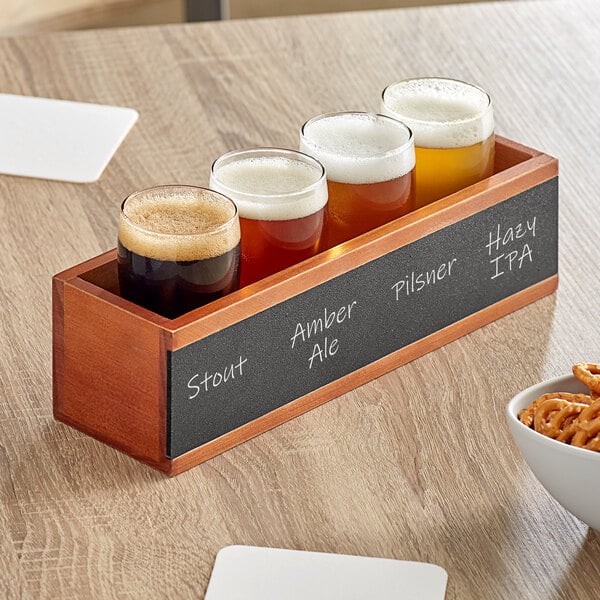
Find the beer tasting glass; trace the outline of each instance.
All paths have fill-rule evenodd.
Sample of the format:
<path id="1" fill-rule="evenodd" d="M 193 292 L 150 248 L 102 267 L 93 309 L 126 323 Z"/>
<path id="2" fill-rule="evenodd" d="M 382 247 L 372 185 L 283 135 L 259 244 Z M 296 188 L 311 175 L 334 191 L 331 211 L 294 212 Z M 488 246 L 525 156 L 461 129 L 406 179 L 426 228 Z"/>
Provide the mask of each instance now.
<path id="1" fill-rule="evenodd" d="M 118 269 L 121 294 L 127 299 L 169 318 L 174 318 L 238 289 L 239 285 L 240 226 L 236 206 L 230 199 L 214 191 L 198 187 L 174 185 L 156 187 L 131 194 L 122 202 L 118 238 Z"/>
<path id="2" fill-rule="evenodd" d="M 300 138 L 300 150 L 315 157 L 325 166 L 329 192 L 324 248 L 330 248 L 408 213 L 414 208 L 414 197 L 413 184 L 415 157 L 412 133 L 408 127 L 395 119 L 373 113 L 359 112 L 342 112 L 325 114 L 312 118 L 302 126 Z"/>
<path id="3" fill-rule="evenodd" d="M 494 122 L 491 98 L 483 89 L 467 83 L 445 78 L 420 78 L 400 81 L 389 85 L 382 93 L 381 112 L 398 119 L 407 124 L 413 131 L 416 150 L 416 205 L 421 207 L 492 175 L 494 164 Z"/>
<path id="4" fill-rule="evenodd" d="M 311 157 L 293 150 L 274 148 L 257 148 L 230 152 L 223 155 L 214 162 L 211 169 L 210 187 L 233 199 L 239 210 L 242 238 L 241 285 L 245 286 L 312 256 L 318 251 L 328 196 L 324 168 L 318 161 Z"/>

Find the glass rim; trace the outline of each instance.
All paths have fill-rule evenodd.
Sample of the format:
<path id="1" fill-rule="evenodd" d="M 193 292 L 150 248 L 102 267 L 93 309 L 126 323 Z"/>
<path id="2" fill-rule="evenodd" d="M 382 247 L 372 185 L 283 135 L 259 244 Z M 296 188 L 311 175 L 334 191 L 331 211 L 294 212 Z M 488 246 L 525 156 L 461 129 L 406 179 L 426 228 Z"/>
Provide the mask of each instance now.
<path id="1" fill-rule="evenodd" d="M 325 168 L 319 160 L 312 156 L 298 150 L 278 147 L 251 147 L 227 152 L 218 157 L 211 165 L 210 174 L 215 180 L 226 192 L 230 192 L 237 197 L 260 199 L 277 198 L 283 202 L 287 200 L 293 200 L 297 197 L 306 195 L 321 186 L 326 180 L 326 173 Z M 230 158 L 241 157 L 244 155 L 248 156 L 260 153 L 271 154 L 275 156 L 282 156 L 286 154 L 293 156 L 297 161 L 300 156 L 306 163 L 310 163 L 317 167 L 320 171 L 320 175 L 316 181 L 296 191 L 281 193 L 256 193 L 239 191 L 224 183 L 217 175 L 218 163 Z"/>
<path id="2" fill-rule="evenodd" d="M 401 120 L 394 117 L 377 112 L 367 111 L 335 111 L 314 116 L 303 123 L 300 129 L 301 140 L 305 141 L 307 145 L 329 152 L 331 151 L 321 146 L 316 145 L 306 134 L 305 129 L 311 124 L 324 119 L 352 115 L 375 117 L 379 120 L 387 121 L 391 123 L 396 127 L 399 125 L 408 132 L 408 138 L 406 142 L 390 150 L 364 157 L 357 157 L 363 160 L 380 159 L 390 157 L 398 154 L 402 154 L 414 146 L 414 132 L 408 125 Z M 356 158 L 352 154 L 346 154 L 336 153 L 337 155 L 350 158 Z"/>
<path id="3" fill-rule="evenodd" d="M 381 99 L 382 105 L 400 118 L 406 118 L 412 122 L 425 124 L 436 123 L 444 124 L 447 123 L 459 124 L 468 123 L 479 120 L 486 116 L 493 107 L 492 97 L 486 90 L 479 86 L 459 79 L 433 76 L 435 77 L 418 77 L 402 79 L 394 82 L 386 86 L 381 93 Z M 487 105 L 475 115 L 463 118 L 441 121 L 435 121 L 428 119 L 420 119 L 402 115 L 387 105 L 385 99 L 386 92 L 391 88 L 411 82 L 416 82 L 418 81 L 443 81 L 455 83 L 474 89 L 482 93 L 487 99 Z"/>
<path id="4" fill-rule="evenodd" d="M 238 218 L 238 208 L 234 201 L 224 194 L 209 188 L 184 184 L 166 184 L 149 187 L 132 193 L 125 197 L 121 204 L 120 211 L 121 218 L 125 220 L 128 225 L 145 234 L 160 237 L 190 237 L 195 238 L 211 236 L 220 233 L 233 225 Z M 175 232 L 171 233 L 159 232 L 148 229 L 136 223 L 126 214 L 125 210 L 127 202 L 141 195 L 150 192 L 161 190 L 177 190 L 189 190 L 196 192 L 201 191 L 203 194 L 207 192 L 211 195 L 220 197 L 233 206 L 233 215 L 226 221 L 214 229 L 209 231 L 193 233 L 179 233 Z"/>

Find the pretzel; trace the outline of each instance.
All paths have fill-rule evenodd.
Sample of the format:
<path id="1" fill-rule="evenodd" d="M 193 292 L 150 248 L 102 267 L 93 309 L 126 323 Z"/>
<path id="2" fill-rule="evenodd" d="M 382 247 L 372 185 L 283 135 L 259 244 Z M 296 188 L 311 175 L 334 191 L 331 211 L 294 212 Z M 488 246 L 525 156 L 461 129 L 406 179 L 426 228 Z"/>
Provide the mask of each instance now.
<path id="1" fill-rule="evenodd" d="M 553 393 L 548 393 L 541 396 L 525 409 L 521 410 L 518 416 L 520 421 L 529 427 L 533 426 L 535 414 L 541 404 L 550 399 L 557 399 L 579 404 L 589 405 L 592 401 L 591 397 L 585 394 L 578 394 L 563 392 L 557 392 Z"/>
<path id="2" fill-rule="evenodd" d="M 534 417 L 534 428 L 537 432 L 557 440 L 569 443 L 573 437 L 579 433 L 576 423 L 577 418 L 583 411 L 588 409 L 589 405 L 556 398 L 548 398 L 539 404 Z"/>
<path id="3" fill-rule="evenodd" d="M 521 422 L 541 434 L 556 440 L 578 447 L 600 452 L 600 364 L 588 363 L 578 363 L 573 366 L 573 373 L 578 380 L 590 387 L 590 394 L 561 392 L 547 393 L 534 400 L 530 405 L 519 412 L 518 417 Z"/>
<path id="4" fill-rule="evenodd" d="M 584 409 L 576 419 L 575 424 L 577 430 L 570 443 L 575 446 L 600 451 L 600 398 Z"/>
<path id="5" fill-rule="evenodd" d="M 574 376 L 580 381 L 588 386 L 593 394 L 600 395 L 600 364 L 588 363 L 577 363 L 572 368 Z"/>

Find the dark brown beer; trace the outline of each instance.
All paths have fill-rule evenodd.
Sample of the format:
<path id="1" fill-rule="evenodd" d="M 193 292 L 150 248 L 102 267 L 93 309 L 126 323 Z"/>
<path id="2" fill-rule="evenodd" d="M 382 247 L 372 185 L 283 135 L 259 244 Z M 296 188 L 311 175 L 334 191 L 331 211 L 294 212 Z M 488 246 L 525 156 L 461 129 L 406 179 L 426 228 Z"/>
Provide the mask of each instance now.
<path id="1" fill-rule="evenodd" d="M 164 186 L 135 194 L 127 198 L 122 206 L 118 245 L 118 265 L 121 294 L 126 298 L 165 317 L 174 318 L 238 289 L 239 285 L 240 229 L 235 205 L 227 198 L 215 192 L 186 186 Z"/>

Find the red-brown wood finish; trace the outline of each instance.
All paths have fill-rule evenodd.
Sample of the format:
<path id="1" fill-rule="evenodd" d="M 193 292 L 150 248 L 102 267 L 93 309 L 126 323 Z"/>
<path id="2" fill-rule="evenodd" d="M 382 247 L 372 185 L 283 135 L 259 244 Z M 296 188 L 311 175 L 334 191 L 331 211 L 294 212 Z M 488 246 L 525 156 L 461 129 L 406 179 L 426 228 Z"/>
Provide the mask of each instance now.
<path id="1" fill-rule="evenodd" d="M 118 296 L 115 250 L 110 251 L 56 275 L 53 281 L 53 397 L 54 417 L 170 475 L 178 474 L 226 450 L 540 298 L 553 292 L 558 285 L 558 275 L 547 279 L 337 380 L 173 460 L 166 458 L 166 352 L 176 350 L 398 248 L 483 210 L 557 175 L 559 163 L 554 158 L 504 138 L 496 138 L 496 172 L 492 177 L 352 240 L 176 319 L 169 320 Z"/>

